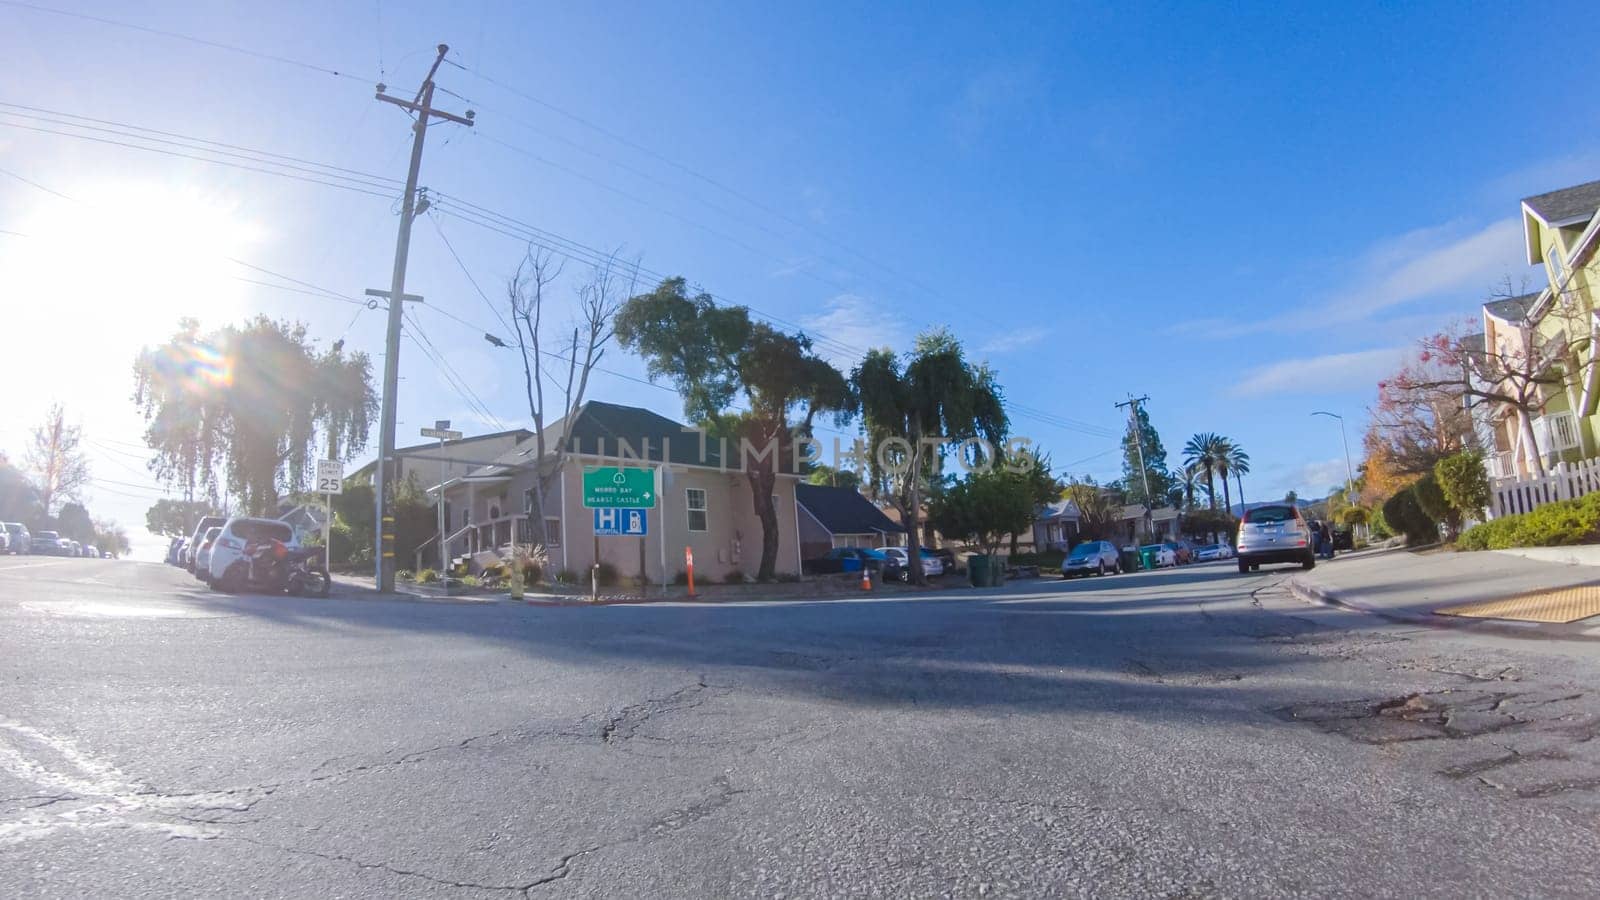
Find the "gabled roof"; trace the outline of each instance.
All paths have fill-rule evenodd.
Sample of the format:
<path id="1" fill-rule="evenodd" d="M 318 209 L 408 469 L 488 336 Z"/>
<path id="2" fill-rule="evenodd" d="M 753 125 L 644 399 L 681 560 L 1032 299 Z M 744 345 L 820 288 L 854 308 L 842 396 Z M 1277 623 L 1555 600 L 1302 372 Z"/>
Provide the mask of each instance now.
<path id="1" fill-rule="evenodd" d="M 1600 180 L 1586 183 L 1525 198 L 1522 202 L 1531 211 L 1546 223 L 1552 225 L 1563 225 L 1591 219 L 1600 208 Z"/>
<path id="2" fill-rule="evenodd" d="M 465 444 L 508 437 L 514 437 L 517 443 L 533 437 L 533 432 L 518 428 L 478 435 L 466 436 L 458 440 L 449 442 L 448 447 L 458 447 Z M 412 453 L 437 452 L 439 445 L 436 440 L 425 443 L 398 448 L 394 452 L 397 457 Z M 377 460 L 372 460 L 345 477 L 350 478 L 363 476 L 375 470 Z"/>
<path id="3" fill-rule="evenodd" d="M 1484 310 L 1489 314 L 1503 321 L 1520 324 L 1527 318 L 1529 311 L 1540 297 L 1540 293 L 1537 292 L 1483 303 Z"/>
<path id="4" fill-rule="evenodd" d="M 1050 521 L 1064 519 L 1076 520 L 1081 518 L 1080 510 L 1072 499 L 1060 499 L 1044 505 L 1036 512 L 1036 521 Z"/>
<path id="5" fill-rule="evenodd" d="M 891 519 L 853 488 L 835 487 L 801 483 L 796 485 L 796 497 L 801 506 L 831 534 L 905 533 L 905 529 Z"/>
<path id="6" fill-rule="evenodd" d="M 564 418 L 553 423 L 545 429 L 545 448 L 547 455 L 562 445 L 570 454 L 624 461 L 661 462 L 665 451 L 667 462 L 677 465 L 719 468 L 723 466 L 723 445 L 715 438 L 701 433 L 677 421 L 642 408 L 591 400 L 584 403 L 573 417 L 570 427 Z M 531 465 L 537 452 L 537 439 L 530 433 L 526 439 L 488 464 L 469 473 L 467 480 L 503 477 Z M 740 464 L 740 446 L 737 440 L 729 439 L 725 445 L 728 471 L 737 471 Z M 793 474 L 793 445 L 783 440 L 778 449 L 784 465 L 779 471 Z"/>

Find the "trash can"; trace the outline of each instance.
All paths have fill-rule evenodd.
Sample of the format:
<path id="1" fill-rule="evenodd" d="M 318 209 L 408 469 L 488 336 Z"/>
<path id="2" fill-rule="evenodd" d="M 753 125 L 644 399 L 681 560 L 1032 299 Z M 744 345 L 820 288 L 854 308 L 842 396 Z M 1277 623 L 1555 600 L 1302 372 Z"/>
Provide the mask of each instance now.
<path id="1" fill-rule="evenodd" d="M 1139 552 L 1134 548 L 1123 547 L 1118 549 L 1122 572 L 1131 572 L 1135 571 L 1139 568 L 1140 560 Z"/>
<path id="2" fill-rule="evenodd" d="M 1157 560 L 1158 546 L 1152 545 L 1139 549 L 1140 568 L 1147 570 L 1153 570 L 1157 568 Z"/>
<path id="3" fill-rule="evenodd" d="M 993 568 L 993 560 L 990 556 L 979 554 L 972 554 L 967 561 L 968 570 L 971 585 L 977 587 L 988 587 L 996 584 L 992 574 Z"/>

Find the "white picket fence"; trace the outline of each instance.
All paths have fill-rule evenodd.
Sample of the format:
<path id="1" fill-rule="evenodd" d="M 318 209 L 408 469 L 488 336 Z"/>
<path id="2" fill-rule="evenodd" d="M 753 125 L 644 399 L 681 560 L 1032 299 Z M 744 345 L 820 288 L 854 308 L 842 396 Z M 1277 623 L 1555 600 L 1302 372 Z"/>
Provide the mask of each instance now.
<path id="1" fill-rule="evenodd" d="M 1577 498 L 1600 490 L 1600 459 L 1591 459 L 1573 463 L 1558 463 L 1548 469 L 1545 478 L 1512 478 L 1491 480 L 1490 518 L 1525 513 L 1549 503 Z"/>

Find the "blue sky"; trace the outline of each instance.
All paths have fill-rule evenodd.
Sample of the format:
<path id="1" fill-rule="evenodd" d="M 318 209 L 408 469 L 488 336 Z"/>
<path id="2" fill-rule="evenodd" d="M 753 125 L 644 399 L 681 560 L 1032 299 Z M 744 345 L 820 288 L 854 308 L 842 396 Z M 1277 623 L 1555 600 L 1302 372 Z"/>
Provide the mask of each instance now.
<path id="1" fill-rule="evenodd" d="M 1522 196 L 1600 177 L 1597 112 L 1557 60 L 1584 60 L 1596 44 L 1593 20 L 1579 4 L 1244 5 L 1227 11 L 1197 5 L 808 5 L 412 3 L 83 3 L 72 9 L 335 68 L 355 80 L 132 30 L 0 4 L 0 46 L 12 66 L 0 100 L 204 137 L 395 177 L 404 175 L 407 120 L 372 98 L 371 81 L 413 91 L 441 40 L 468 70 L 442 69 L 443 105 L 477 110 L 476 134 L 445 125 L 430 137 L 422 183 L 591 246 L 612 249 L 826 337 L 842 367 L 854 361 L 837 345 L 906 347 L 917 330 L 946 323 L 997 370 L 1017 410 L 1014 425 L 1076 471 L 1114 478 L 1118 399 L 1142 393 L 1172 455 L 1190 433 L 1215 430 L 1242 442 L 1256 462 L 1246 495 L 1319 494 L 1344 472 L 1336 426 L 1310 410 L 1343 412 L 1356 443 L 1376 381 L 1413 339 L 1471 313 L 1502 279 L 1536 276 L 1518 257 L 1517 202 Z M 40 370 L 95 444 L 95 509 L 136 525 L 157 489 L 140 471 L 138 418 L 126 400 L 128 364 L 142 342 L 159 338 L 184 313 L 218 324 L 256 310 L 309 322 L 313 335 L 380 352 L 380 314 L 232 279 L 224 254 L 351 296 L 387 284 L 395 221 L 390 201 L 243 171 L 0 125 L 0 166 L 72 200 L 0 175 L 0 228 L 31 236 L 0 236 L 0 305 L 20 325 L 4 337 L 8 354 Z M 427 219 L 417 223 L 408 289 L 428 297 L 417 322 L 502 423 L 526 420 L 516 359 L 477 336 L 497 324 Z M 408 341 L 402 348 L 401 442 L 438 417 L 472 430 L 491 428 Z M 519 242 L 446 216 L 436 221 L 493 300 L 522 253 Z M 601 374 L 590 395 L 680 414 L 675 393 Z M 0 446 L 15 455 L 51 397 L 43 391 L 9 401 Z M 605 365 L 637 377 L 643 365 L 614 348 Z M 108 252 L 131 232 L 156 249 Z M 36 328 L 70 337 L 64 346 L 32 339 Z"/>

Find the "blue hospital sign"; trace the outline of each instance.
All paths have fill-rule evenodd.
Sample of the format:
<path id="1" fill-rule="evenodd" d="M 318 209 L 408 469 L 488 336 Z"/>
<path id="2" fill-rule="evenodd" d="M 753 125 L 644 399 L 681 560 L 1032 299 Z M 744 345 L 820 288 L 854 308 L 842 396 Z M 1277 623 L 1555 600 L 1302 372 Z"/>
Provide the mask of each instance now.
<path id="1" fill-rule="evenodd" d="M 647 510 L 638 509 L 607 508 L 594 508 L 594 533 L 599 536 L 646 536 L 648 532 Z"/>

